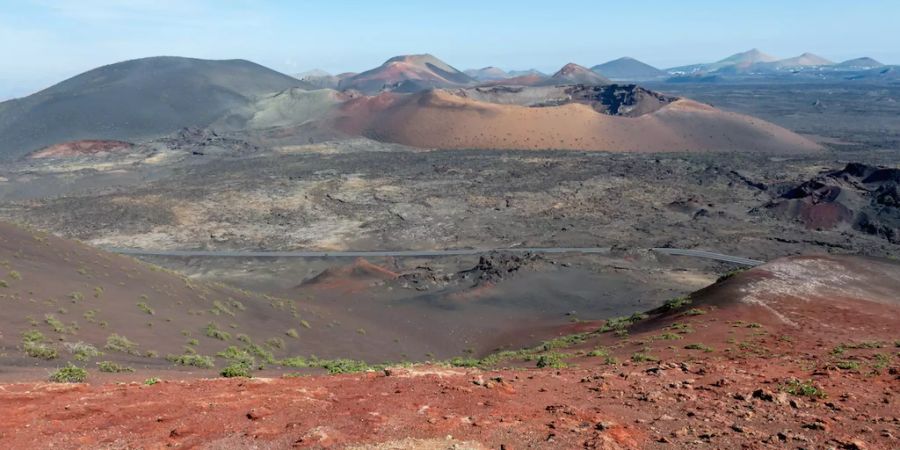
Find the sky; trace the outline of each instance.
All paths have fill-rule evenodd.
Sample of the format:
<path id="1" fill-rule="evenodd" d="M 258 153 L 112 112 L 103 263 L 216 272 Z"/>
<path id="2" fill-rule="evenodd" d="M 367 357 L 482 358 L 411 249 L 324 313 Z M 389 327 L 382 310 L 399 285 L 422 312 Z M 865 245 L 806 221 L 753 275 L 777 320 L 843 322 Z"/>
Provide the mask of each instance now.
<path id="1" fill-rule="evenodd" d="M 900 0 L 778 0 L 728 1 L 717 0 L 551 1 L 393 0 L 389 1 L 315 0 L 0 0 L 0 100 L 26 95 L 87 70 L 110 63 L 149 56 L 169 55 L 216 59 L 245 58 L 291 75 L 316 68 L 335 73 L 367 70 L 398 54 L 431 53 L 462 70 L 492 65 L 507 69 L 536 68 L 551 73 L 570 61 L 589 67 L 627 54 L 661 68 L 716 60 L 754 47 L 783 58 L 809 51 L 837 61 L 868 55 L 887 63 L 900 64 Z"/>

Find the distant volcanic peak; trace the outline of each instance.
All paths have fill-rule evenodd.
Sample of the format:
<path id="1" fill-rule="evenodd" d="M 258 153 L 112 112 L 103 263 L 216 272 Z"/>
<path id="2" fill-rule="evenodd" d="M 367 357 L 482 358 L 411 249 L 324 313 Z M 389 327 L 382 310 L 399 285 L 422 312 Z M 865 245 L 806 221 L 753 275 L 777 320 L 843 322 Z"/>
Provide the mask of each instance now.
<path id="1" fill-rule="evenodd" d="M 320 69 L 313 69 L 308 71 L 297 74 L 296 77 L 300 79 L 308 77 L 328 77 L 332 75 L 328 72 Z"/>
<path id="2" fill-rule="evenodd" d="M 508 74 L 513 77 L 530 76 L 538 75 L 543 77 L 547 75 L 536 69 L 529 69 L 525 70 L 512 70 L 508 71 Z"/>
<path id="3" fill-rule="evenodd" d="M 552 83 L 565 84 L 612 84 L 610 80 L 583 66 L 573 63 L 569 63 L 564 66 L 551 77 L 548 81 Z"/>
<path id="4" fill-rule="evenodd" d="M 666 75 L 664 71 L 636 59 L 629 57 L 622 57 L 593 67 L 592 66 L 591 70 L 606 77 L 616 79 L 626 79 L 630 80 L 645 79 L 660 77 Z"/>
<path id="5" fill-rule="evenodd" d="M 788 66 L 822 66 L 835 64 L 833 62 L 823 57 L 807 52 L 795 57 L 779 61 L 777 62 L 781 65 Z"/>
<path id="6" fill-rule="evenodd" d="M 479 69 L 474 69 L 466 70 L 465 73 L 476 80 L 483 81 L 499 80 L 511 78 L 511 75 L 499 68 L 494 66 L 489 66 Z"/>
<path id="7" fill-rule="evenodd" d="M 751 64 L 765 62 L 775 62 L 779 59 L 763 52 L 756 48 L 754 48 L 745 52 L 737 53 L 718 62 L 721 63 L 744 64 Z"/>
<path id="8" fill-rule="evenodd" d="M 564 66 L 557 72 L 553 75 L 554 77 L 563 76 L 569 76 L 575 74 L 585 73 L 590 72 L 587 68 L 577 64 L 573 63 L 569 63 Z"/>
<path id="9" fill-rule="evenodd" d="M 386 89 L 393 90 L 399 89 L 413 91 L 436 87 L 457 87 L 472 84 L 475 80 L 430 54 L 397 56 L 388 60 L 381 66 L 348 78 L 341 79 L 339 89 L 356 89 L 371 93 Z"/>
<path id="10" fill-rule="evenodd" d="M 418 67 L 431 69 L 436 68 L 448 72 L 461 74 L 463 73 L 440 59 L 430 54 L 416 54 L 414 55 L 402 55 L 391 58 L 385 62 L 384 66 L 388 66 L 397 63 L 403 63 Z"/>
<path id="11" fill-rule="evenodd" d="M 870 57 L 861 57 L 842 62 L 836 65 L 839 67 L 858 68 L 868 68 L 883 67 L 884 64 Z"/>

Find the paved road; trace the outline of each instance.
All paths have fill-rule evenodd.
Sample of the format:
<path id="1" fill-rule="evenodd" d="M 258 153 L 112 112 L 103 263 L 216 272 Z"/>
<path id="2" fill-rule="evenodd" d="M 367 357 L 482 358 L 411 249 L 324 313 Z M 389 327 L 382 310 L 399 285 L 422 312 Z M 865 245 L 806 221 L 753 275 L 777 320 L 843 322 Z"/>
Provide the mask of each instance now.
<path id="1" fill-rule="evenodd" d="M 223 257 L 246 258 L 320 258 L 395 257 L 433 257 L 479 255 L 495 251 L 519 253 L 525 253 L 558 254 L 563 253 L 602 254 L 609 253 L 610 247 L 558 248 L 553 248 L 515 248 L 481 249 L 422 250 L 402 251 L 336 251 L 332 252 L 312 251 L 210 251 L 190 250 L 172 251 L 123 248 L 111 248 L 105 249 L 115 253 L 137 256 L 189 257 Z M 669 255 L 694 257 L 717 260 L 747 266 L 757 266 L 765 262 L 741 257 L 696 250 L 663 248 L 653 248 L 652 251 Z"/>
<path id="2" fill-rule="evenodd" d="M 677 256 L 686 256 L 695 257 L 718 260 L 746 266 L 757 266 L 765 263 L 765 261 L 757 260 L 735 256 L 728 255 L 698 250 L 694 250 L 667 248 L 654 248 L 650 250 L 660 253 Z"/>

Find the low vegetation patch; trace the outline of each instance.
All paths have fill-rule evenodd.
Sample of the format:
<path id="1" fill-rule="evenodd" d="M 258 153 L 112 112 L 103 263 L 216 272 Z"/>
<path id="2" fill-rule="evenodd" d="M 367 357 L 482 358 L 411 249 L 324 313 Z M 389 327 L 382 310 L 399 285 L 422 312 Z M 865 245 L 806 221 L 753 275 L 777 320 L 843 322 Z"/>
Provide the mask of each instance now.
<path id="1" fill-rule="evenodd" d="M 218 325 L 214 322 L 210 322 L 205 329 L 205 335 L 208 337 L 224 341 L 227 341 L 231 339 L 230 333 L 220 329 Z"/>
<path id="2" fill-rule="evenodd" d="M 749 270 L 745 268 L 741 268 L 743 269 L 736 269 L 728 272 L 719 277 L 716 281 L 718 283 L 725 281 L 747 270 Z"/>
<path id="3" fill-rule="evenodd" d="M 139 302 L 138 304 L 137 302 L 137 307 L 143 312 L 149 315 L 155 315 L 155 311 L 145 302 Z"/>
<path id="4" fill-rule="evenodd" d="M 79 383 L 83 382 L 87 379 L 88 373 L 85 369 L 74 365 L 72 363 L 68 363 L 65 367 L 59 369 L 52 373 L 49 378 L 50 382 L 65 383 Z"/>
<path id="5" fill-rule="evenodd" d="M 109 361 L 102 361 L 97 363 L 99 371 L 107 373 L 130 373 L 136 371 L 133 368 L 125 366 Z"/>
<path id="6" fill-rule="evenodd" d="M 252 377 L 251 370 L 251 366 L 247 364 L 240 362 L 234 362 L 228 366 L 223 369 L 220 373 L 221 376 L 226 378 L 243 377 L 248 378 Z"/>
<path id="7" fill-rule="evenodd" d="M 701 343 L 694 343 L 684 346 L 684 349 L 691 350 L 700 350 L 709 353 L 714 351 L 715 350 L 711 347 Z"/>
<path id="8" fill-rule="evenodd" d="M 30 330 L 23 333 L 22 348 L 26 355 L 36 358 L 47 360 L 51 360 L 58 357 L 58 352 L 55 347 L 45 342 L 45 338 L 43 334 L 36 330 Z"/>
<path id="9" fill-rule="evenodd" d="M 295 368 L 321 368 L 326 370 L 331 374 L 340 374 L 361 372 L 383 368 L 383 366 L 371 366 L 363 361 L 348 359 L 321 359 L 314 357 L 309 358 L 297 357 L 291 357 L 276 361 L 276 364 L 286 367 Z"/>
<path id="10" fill-rule="evenodd" d="M 666 301 L 660 308 L 661 312 L 669 312 L 677 310 L 692 303 L 692 300 L 686 296 L 678 297 Z"/>
<path id="11" fill-rule="evenodd" d="M 103 355 L 95 346 L 83 342 L 71 343 L 68 342 L 63 344 L 66 350 L 73 354 L 73 358 L 78 361 L 89 361 L 87 360 Z"/>
<path id="12" fill-rule="evenodd" d="M 74 332 L 73 327 L 66 326 L 66 325 L 52 314 L 45 314 L 45 322 L 56 332 L 62 334 L 73 334 Z"/>
<path id="13" fill-rule="evenodd" d="M 548 368 L 559 369 L 569 367 L 563 360 L 564 354 L 556 352 L 551 352 L 549 353 L 540 355 L 537 360 L 536 367 L 541 368 Z"/>
<path id="14" fill-rule="evenodd" d="M 636 363 L 649 362 L 658 362 L 659 358 L 656 357 L 645 352 L 637 352 L 632 355 L 631 360 Z"/>
<path id="15" fill-rule="evenodd" d="M 184 366 L 191 366 L 199 368 L 213 368 L 215 365 L 213 358 L 209 356 L 205 356 L 194 353 L 186 353 L 181 355 L 177 355 L 171 354 L 167 355 L 166 360 L 174 364 Z"/>
<path id="16" fill-rule="evenodd" d="M 237 363 L 252 367 L 256 366 L 256 361 L 254 356 L 244 349 L 239 348 L 235 346 L 230 346 L 223 351 L 216 354 L 217 356 L 225 359 L 233 363 Z"/>
<path id="17" fill-rule="evenodd" d="M 792 395 L 799 396 L 803 396 L 813 398 L 826 398 L 827 394 L 820 388 L 813 384 L 811 380 L 804 381 L 796 379 L 791 379 L 782 385 L 782 390 Z"/>
<path id="18" fill-rule="evenodd" d="M 839 369 L 846 370 L 858 370 L 860 366 L 859 362 L 855 361 L 847 360 L 844 360 L 833 363 L 835 364 L 833 365 Z"/>
<path id="19" fill-rule="evenodd" d="M 600 329 L 599 332 L 603 333 L 612 331 L 616 332 L 627 331 L 626 329 L 635 323 L 639 321 L 647 319 L 649 316 L 644 313 L 636 313 L 627 317 L 619 317 L 608 319 Z"/>
<path id="20" fill-rule="evenodd" d="M 105 347 L 106 350 L 119 352 L 134 355 L 139 355 L 138 344 L 129 340 L 128 338 L 116 334 L 112 334 L 107 339 Z"/>

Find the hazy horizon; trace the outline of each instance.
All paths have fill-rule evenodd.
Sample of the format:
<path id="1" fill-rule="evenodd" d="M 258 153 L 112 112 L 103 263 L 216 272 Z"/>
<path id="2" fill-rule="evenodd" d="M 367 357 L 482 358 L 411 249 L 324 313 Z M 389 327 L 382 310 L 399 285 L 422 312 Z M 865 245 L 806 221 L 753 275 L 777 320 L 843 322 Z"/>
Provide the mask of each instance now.
<path id="1" fill-rule="evenodd" d="M 488 6 L 471 0 L 439 1 L 423 5 L 407 0 L 375 5 L 360 1 L 330 2 L 313 0 L 300 5 L 285 1 L 256 2 L 237 0 L 224 5 L 210 0 L 179 2 L 172 0 L 85 0 L 76 3 L 50 0 L 0 1 L 0 41 L 17 43 L 0 48 L 0 100 L 26 95 L 93 68 L 125 60 L 163 55 L 216 59 L 247 59 L 290 75 L 318 68 L 333 73 L 367 70 L 398 54 L 431 53 L 461 70 L 494 65 L 509 70 L 537 69 L 551 73 L 569 61 L 590 66 L 628 55 L 660 68 L 714 61 L 754 47 L 783 59 L 809 51 L 837 62 L 867 55 L 888 64 L 900 62 L 900 34 L 895 31 L 893 18 L 900 16 L 900 4 L 879 0 L 868 3 L 865 8 L 847 9 L 846 2 L 799 0 L 787 5 L 777 1 L 761 0 L 747 6 L 700 0 L 682 2 L 646 1 L 630 4 L 572 1 L 563 8 L 544 2 L 494 2 Z"/>

